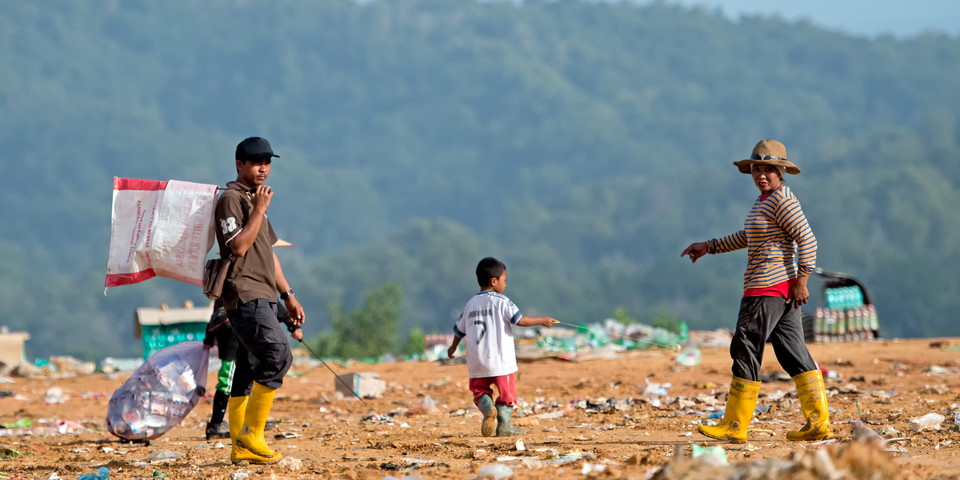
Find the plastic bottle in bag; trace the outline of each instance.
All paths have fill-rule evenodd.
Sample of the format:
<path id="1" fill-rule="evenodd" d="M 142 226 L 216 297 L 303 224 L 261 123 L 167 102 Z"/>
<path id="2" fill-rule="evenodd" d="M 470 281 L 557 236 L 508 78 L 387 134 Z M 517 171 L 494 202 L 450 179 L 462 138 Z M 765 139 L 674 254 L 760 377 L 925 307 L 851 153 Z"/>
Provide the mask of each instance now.
<path id="1" fill-rule="evenodd" d="M 200 341 L 188 341 L 167 347 L 152 354 L 112 396 L 108 405 L 107 426 L 110 433 L 127 440 L 144 440 L 158 437 L 178 424 L 204 396 L 209 358 L 209 352 Z"/>

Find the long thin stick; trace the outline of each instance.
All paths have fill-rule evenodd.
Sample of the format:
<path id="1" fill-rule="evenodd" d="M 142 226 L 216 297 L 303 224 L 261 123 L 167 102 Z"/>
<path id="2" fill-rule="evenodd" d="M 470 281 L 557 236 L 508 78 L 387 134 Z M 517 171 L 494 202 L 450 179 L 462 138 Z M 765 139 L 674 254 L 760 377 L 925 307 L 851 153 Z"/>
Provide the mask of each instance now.
<path id="1" fill-rule="evenodd" d="M 359 395 L 355 392 L 353 388 L 346 384 L 334 370 L 325 362 L 302 340 L 298 340 L 303 347 L 326 367 L 335 377 L 341 384 L 353 393 L 356 398 L 366 407 L 367 405 Z"/>

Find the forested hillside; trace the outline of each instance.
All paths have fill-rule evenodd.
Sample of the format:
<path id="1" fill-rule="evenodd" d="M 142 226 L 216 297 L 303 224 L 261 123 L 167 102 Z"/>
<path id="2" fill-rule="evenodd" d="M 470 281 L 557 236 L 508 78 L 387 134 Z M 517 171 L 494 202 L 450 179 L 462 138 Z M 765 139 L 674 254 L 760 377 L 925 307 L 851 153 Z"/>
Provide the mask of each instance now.
<path id="1" fill-rule="evenodd" d="M 86 357 L 138 355 L 141 347 L 130 335 L 134 308 L 203 300 L 198 288 L 161 278 L 104 292 L 113 176 L 223 184 L 234 178 L 233 148 L 246 135 L 266 136 L 279 155 L 269 182 L 277 192 L 269 211 L 275 229 L 295 246 L 278 252 L 308 314 L 308 337 L 328 328 L 327 303 L 356 306 L 368 290 L 396 280 L 403 290 L 402 330 L 446 331 L 476 287 L 472 272 L 479 257 L 495 254 L 511 268 L 507 294 L 524 310 L 574 323 L 602 320 L 621 307 L 642 322 L 665 312 L 701 329 L 734 326 L 746 253 L 704 258 L 694 266 L 678 255 L 687 244 L 740 229 L 757 189 L 732 166 L 762 138 L 779 138 L 803 173 L 786 181 L 797 192 L 819 242 L 819 266 L 849 273 L 866 283 L 877 303 L 884 336 L 959 335 L 954 315 L 960 305 L 960 186 L 960 38 L 932 35 L 908 39 L 848 37 L 810 25 L 757 17 L 733 22 L 712 12 L 668 6 L 567 1 L 485 2 L 437 0 L 295 2 L 269 1 L 71 2 L 64 1 L 0 3 L 0 135 L 7 181 L 0 200 L 6 206 L 0 226 L 0 298 L 8 310 L 0 324 L 30 332 L 29 355 L 71 354 Z"/>

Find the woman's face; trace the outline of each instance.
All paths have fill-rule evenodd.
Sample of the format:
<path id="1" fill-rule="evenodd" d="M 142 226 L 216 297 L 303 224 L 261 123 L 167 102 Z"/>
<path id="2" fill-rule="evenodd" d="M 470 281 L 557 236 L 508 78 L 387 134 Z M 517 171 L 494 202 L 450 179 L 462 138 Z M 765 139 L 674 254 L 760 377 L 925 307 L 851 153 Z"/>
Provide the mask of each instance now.
<path id="1" fill-rule="evenodd" d="M 751 165 L 751 174 L 755 184 L 763 195 L 767 195 L 772 193 L 778 189 L 782 184 L 782 180 L 778 169 L 772 165 L 758 164 Z"/>

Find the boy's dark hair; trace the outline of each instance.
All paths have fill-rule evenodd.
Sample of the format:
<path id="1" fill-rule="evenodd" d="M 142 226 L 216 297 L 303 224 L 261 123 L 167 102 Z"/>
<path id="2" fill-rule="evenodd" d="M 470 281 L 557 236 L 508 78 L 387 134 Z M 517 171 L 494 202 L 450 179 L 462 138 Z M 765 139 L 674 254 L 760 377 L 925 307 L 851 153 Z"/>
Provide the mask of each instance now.
<path id="1" fill-rule="evenodd" d="M 489 287 L 491 278 L 499 278 L 506 269 L 505 264 L 498 260 L 492 257 L 486 257 L 479 262 L 476 268 L 476 274 L 478 283 L 481 288 Z"/>

